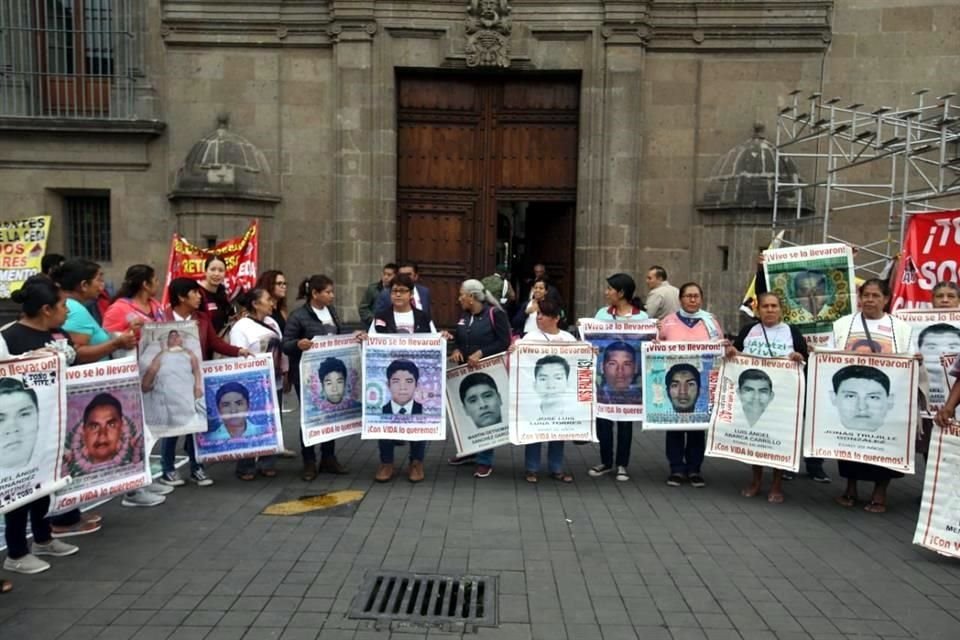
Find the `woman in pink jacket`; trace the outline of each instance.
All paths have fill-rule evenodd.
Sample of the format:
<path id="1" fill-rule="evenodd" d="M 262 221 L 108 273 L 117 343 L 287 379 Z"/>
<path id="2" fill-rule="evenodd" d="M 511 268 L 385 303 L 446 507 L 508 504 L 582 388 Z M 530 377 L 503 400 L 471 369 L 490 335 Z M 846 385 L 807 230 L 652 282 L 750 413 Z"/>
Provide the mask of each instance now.
<path id="1" fill-rule="evenodd" d="M 703 303 L 703 293 L 701 288 L 696 282 L 687 282 L 680 287 L 680 310 L 667 316 L 658 323 L 658 340 L 666 342 L 703 342 L 724 340 L 724 334 L 716 317 L 701 308 Z M 687 431 L 667 431 L 666 436 L 666 453 L 670 466 L 670 474 L 667 480 L 667 485 L 677 487 L 688 480 L 693 487 L 701 488 L 706 485 L 701 473 L 701 467 L 705 454 L 706 432 L 702 430 L 689 430 Z"/>

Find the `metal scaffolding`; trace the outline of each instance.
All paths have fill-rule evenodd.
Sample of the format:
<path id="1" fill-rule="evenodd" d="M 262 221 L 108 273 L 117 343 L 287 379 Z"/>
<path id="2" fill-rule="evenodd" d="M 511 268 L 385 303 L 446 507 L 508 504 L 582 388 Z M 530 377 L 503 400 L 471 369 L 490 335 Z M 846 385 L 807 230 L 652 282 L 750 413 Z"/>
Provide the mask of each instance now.
<path id="1" fill-rule="evenodd" d="M 789 241 L 795 244 L 818 242 L 845 242 L 858 248 L 857 269 L 873 275 L 880 274 L 900 250 L 909 216 L 916 213 L 960 208 L 960 105 L 952 92 L 929 101 L 927 88 L 913 92 L 918 104 L 908 109 L 881 107 L 871 110 L 858 103 L 840 106 L 842 98 L 824 99 L 819 92 L 803 98 L 801 89 L 790 92 L 787 105 L 779 111 L 775 143 L 777 155 L 772 225 L 774 233 L 787 228 Z M 800 169 L 799 174 L 785 175 L 783 160 L 790 160 Z M 852 241 L 851 232 L 860 236 Z"/>

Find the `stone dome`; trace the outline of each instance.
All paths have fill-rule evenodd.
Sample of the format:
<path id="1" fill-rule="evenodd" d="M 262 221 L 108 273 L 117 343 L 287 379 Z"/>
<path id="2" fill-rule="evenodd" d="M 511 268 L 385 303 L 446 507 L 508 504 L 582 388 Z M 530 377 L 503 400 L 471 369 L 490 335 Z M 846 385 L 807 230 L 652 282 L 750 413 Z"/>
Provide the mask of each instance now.
<path id="1" fill-rule="evenodd" d="M 759 123 L 754 126 L 754 133 L 751 138 L 730 150 L 715 164 L 707 183 L 705 194 L 698 208 L 706 210 L 717 210 L 772 209 L 774 204 L 776 147 L 765 138 L 765 126 Z M 791 159 L 781 157 L 780 175 L 782 182 L 801 182 L 797 167 Z M 795 209 L 799 190 L 781 196 L 779 210 Z M 805 197 L 803 210 L 812 210 L 812 201 Z"/>
<path id="2" fill-rule="evenodd" d="M 223 198 L 246 199 L 276 202 L 281 199 L 273 192 L 270 167 L 264 154 L 252 143 L 241 135 L 229 130 L 229 117 L 224 114 L 219 116 L 217 129 L 196 142 L 188 153 L 183 166 L 179 169 L 171 198 Z"/>

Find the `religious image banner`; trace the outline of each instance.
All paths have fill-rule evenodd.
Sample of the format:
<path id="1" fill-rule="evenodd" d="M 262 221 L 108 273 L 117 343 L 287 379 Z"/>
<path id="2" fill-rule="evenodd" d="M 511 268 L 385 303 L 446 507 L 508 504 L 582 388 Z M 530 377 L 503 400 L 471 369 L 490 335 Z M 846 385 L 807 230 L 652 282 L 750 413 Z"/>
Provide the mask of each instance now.
<path id="1" fill-rule="evenodd" d="M 9 298 L 13 292 L 19 290 L 28 278 L 41 272 L 41 261 L 45 252 L 50 230 L 51 216 L 36 216 L 27 218 L 0 222 L 0 298 Z"/>
<path id="2" fill-rule="evenodd" d="M 362 363 L 364 391 L 361 439 L 444 440 L 446 436 L 446 420 L 444 402 L 446 375 L 446 341 L 438 334 L 382 334 L 368 336 L 362 351 Z"/>
<path id="3" fill-rule="evenodd" d="M 465 365 L 453 368 L 447 371 L 446 392 L 447 414 L 457 449 L 458 458 L 510 443 L 508 388 L 509 382 L 506 355 L 499 354 L 481 360 L 476 367 Z"/>
<path id="4" fill-rule="evenodd" d="M 642 356 L 645 408 L 644 430 L 705 430 L 709 427 L 716 403 L 718 376 L 724 352 L 723 344 L 718 342 L 649 342 L 643 344 Z"/>
<path id="5" fill-rule="evenodd" d="M 957 257 L 960 253 L 960 210 L 910 214 L 894 282 L 891 309 L 932 308 L 932 290 L 939 281 L 960 282 Z"/>
<path id="6" fill-rule="evenodd" d="M 62 512 L 145 486 L 151 482 L 137 360 L 133 357 L 72 367 L 65 371 L 67 408 L 65 440 L 61 474 L 72 478 L 71 483 L 54 496 L 50 512 Z"/>
<path id="7" fill-rule="evenodd" d="M 144 422 L 155 438 L 169 437 L 206 431 L 207 426 L 206 409 L 201 363 L 203 359 L 197 323 L 193 321 L 180 322 L 148 323 L 143 326 L 138 347 L 138 358 L 144 409 Z"/>
<path id="8" fill-rule="evenodd" d="M 204 432 L 193 434 L 197 459 L 200 463 L 243 459 L 276 454 L 283 450 L 281 419 L 277 398 L 273 355 L 261 354 L 253 357 L 211 360 L 202 363 L 205 399 L 207 410 L 207 427 Z"/>
<path id="9" fill-rule="evenodd" d="M 960 558 L 960 425 L 951 425 L 944 429 L 934 424 L 927 461 L 921 504 L 914 536 L 913 543 L 951 557 Z"/>
<path id="10" fill-rule="evenodd" d="M 3 441 L 0 450 L 0 513 L 5 513 L 53 492 L 66 485 L 70 479 L 62 473 L 66 417 L 66 402 L 64 374 L 66 366 L 63 354 L 29 356 L 0 362 L 0 414 L 5 415 Z"/>
<path id="11" fill-rule="evenodd" d="M 913 473 L 917 415 L 917 380 L 920 364 L 913 356 L 820 351 L 814 351 L 808 363 L 808 378 L 803 456 L 835 459 L 870 464 L 905 473 Z"/>
<path id="12" fill-rule="evenodd" d="M 300 370 L 300 402 L 301 432 L 305 445 L 310 446 L 346 436 L 360 434 L 362 427 L 362 362 L 361 345 L 353 335 L 344 335 L 331 337 L 317 336 L 313 338 L 311 348 L 301 353 Z"/>
<path id="13" fill-rule="evenodd" d="M 783 306 L 783 321 L 797 327 L 811 346 L 822 348 L 833 348 L 833 322 L 843 316 L 850 314 L 857 309 L 852 248 L 840 243 L 797 246 L 763 251 L 767 289 L 779 295 Z"/>
<path id="14" fill-rule="evenodd" d="M 738 356 L 724 360 L 720 369 L 717 408 L 708 434 L 706 455 L 791 471 L 798 471 L 801 456 L 805 391 L 803 370 L 800 364 L 784 358 L 761 358 Z"/>
<path id="15" fill-rule="evenodd" d="M 596 364 L 596 356 L 591 345 L 584 342 L 518 342 L 509 357 L 510 411 L 510 441 L 517 445 L 551 441 L 596 441 L 594 402 L 595 398 L 594 372 Z"/>
<path id="16" fill-rule="evenodd" d="M 598 350 L 595 376 L 596 386 L 596 417 L 627 422 L 644 419 L 643 388 L 640 371 L 642 344 L 657 338 L 657 321 L 625 322 L 617 321 L 611 322 L 589 319 L 582 319 L 578 322 L 582 338 Z"/>
<path id="17" fill-rule="evenodd" d="M 927 309 L 929 310 L 900 310 L 895 312 L 896 316 L 908 323 L 912 327 L 911 352 L 922 354 L 924 367 L 927 377 L 927 408 L 922 417 L 932 418 L 944 404 L 950 389 L 950 383 L 941 363 L 941 356 L 960 353 L 960 311 Z"/>

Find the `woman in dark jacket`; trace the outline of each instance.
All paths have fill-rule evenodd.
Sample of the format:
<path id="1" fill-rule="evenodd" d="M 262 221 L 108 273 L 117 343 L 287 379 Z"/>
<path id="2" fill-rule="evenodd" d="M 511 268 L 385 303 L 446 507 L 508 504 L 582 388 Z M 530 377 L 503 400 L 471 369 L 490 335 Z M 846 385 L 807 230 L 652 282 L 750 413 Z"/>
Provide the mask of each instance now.
<path id="1" fill-rule="evenodd" d="M 496 300 L 484 287 L 480 281 L 471 279 L 463 282 L 460 289 L 459 302 L 463 311 L 457 325 L 454 340 L 456 348 L 451 355 L 454 362 L 475 365 L 483 358 L 506 351 L 510 347 L 511 336 L 508 318 Z M 494 455 L 494 448 L 475 454 L 476 467 L 474 478 L 486 478 L 491 474 Z M 463 458 L 451 458 L 448 462 L 453 465 L 463 464 L 471 459 L 470 455 Z"/>
<path id="2" fill-rule="evenodd" d="M 341 322 L 333 303 L 335 297 L 333 280 L 323 274 L 311 276 L 303 281 L 298 290 L 298 299 L 306 299 L 305 304 L 290 313 L 283 331 L 282 351 L 289 357 L 290 363 L 289 375 L 292 385 L 300 400 L 300 362 L 302 352 L 311 348 L 313 336 L 337 334 L 341 333 Z M 312 481 L 320 470 L 336 474 L 346 474 L 348 470 L 337 461 L 335 454 L 335 441 L 321 442 L 321 460 L 318 468 L 314 446 L 305 446 L 301 438 L 301 449 L 304 466 L 302 478 L 306 481 Z"/>
<path id="3" fill-rule="evenodd" d="M 203 278 L 199 281 L 202 298 L 201 310 L 209 316 L 215 332 L 219 335 L 227 325 L 234 312 L 225 287 L 226 265 L 225 261 L 220 256 L 210 256 L 205 262 L 205 273 Z"/>

